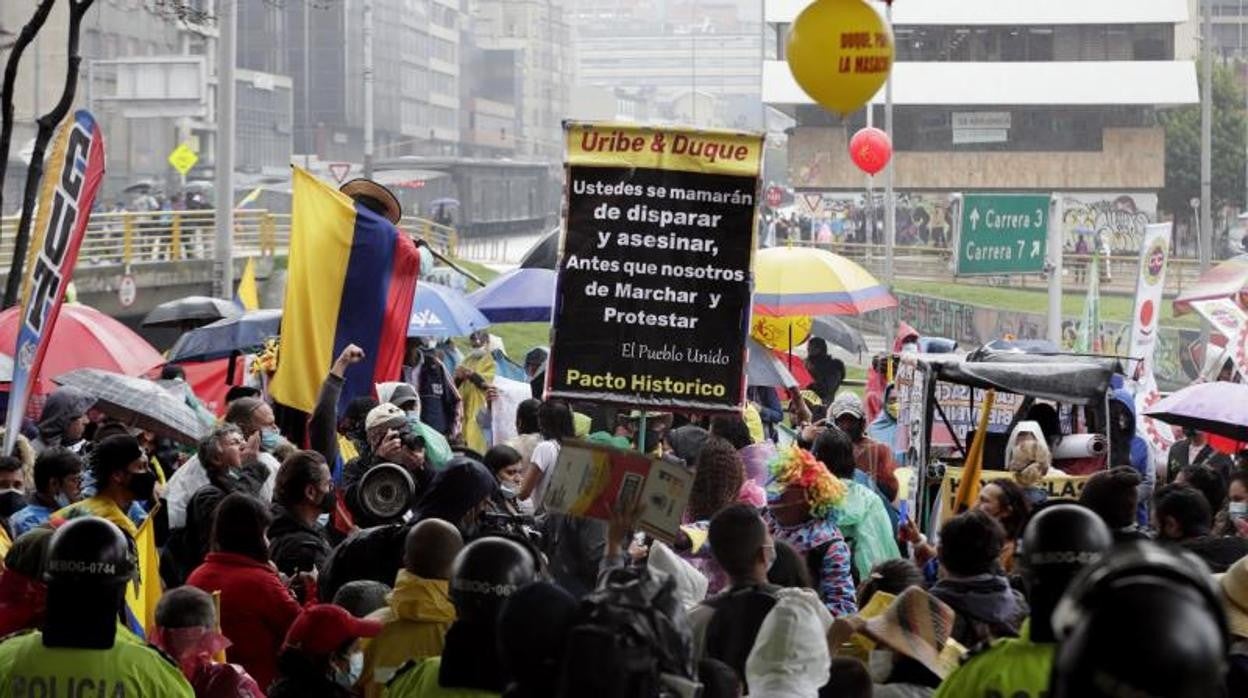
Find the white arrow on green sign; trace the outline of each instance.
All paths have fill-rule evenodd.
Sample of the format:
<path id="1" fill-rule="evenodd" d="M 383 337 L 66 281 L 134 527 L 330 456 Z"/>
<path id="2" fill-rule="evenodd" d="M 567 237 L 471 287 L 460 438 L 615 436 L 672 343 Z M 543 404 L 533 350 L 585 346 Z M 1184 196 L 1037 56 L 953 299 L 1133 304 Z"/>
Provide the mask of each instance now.
<path id="1" fill-rule="evenodd" d="M 956 274 L 961 275 L 990 275 L 1036 273 L 1043 272 L 1046 259 L 1050 195 L 995 194 L 968 194 L 963 197 L 961 231 L 957 253 Z"/>

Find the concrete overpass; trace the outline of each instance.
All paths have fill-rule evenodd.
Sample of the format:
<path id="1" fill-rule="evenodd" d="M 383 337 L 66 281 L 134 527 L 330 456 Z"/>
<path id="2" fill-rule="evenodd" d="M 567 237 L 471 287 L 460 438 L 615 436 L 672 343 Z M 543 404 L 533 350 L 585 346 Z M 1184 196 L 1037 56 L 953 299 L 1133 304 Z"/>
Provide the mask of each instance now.
<path id="1" fill-rule="evenodd" d="M 155 212 L 96 213 L 92 215 L 75 270 L 74 281 L 78 301 L 97 308 L 137 329 L 142 318 L 158 304 L 190 295 L 213 295 L 212 270 L 214 211 L 159 211 Z M 235 280 L 239 279 L 248 260 L 253 258 L 263 307 L 278 307 L 282 304 L 291 215 L 259 210 L 240 209 L 235 212 L 234 258 Z M 455 252 L 455 231 L 422 218 L 404 218 L 401 228 L 413 236 L 425 239 L 432 247 L 446 253 Z M 0 218 L 0 279 L 7 277 L 18 221 L 17 217 Z M 160 349 L 170 346 L 178 335 L 174 330 L 142 329 L 141 333 Z M 123 280 L 128 275 L 134 278 L 135 292 L 130 304 L 123 304 L 120 292 Z"/>

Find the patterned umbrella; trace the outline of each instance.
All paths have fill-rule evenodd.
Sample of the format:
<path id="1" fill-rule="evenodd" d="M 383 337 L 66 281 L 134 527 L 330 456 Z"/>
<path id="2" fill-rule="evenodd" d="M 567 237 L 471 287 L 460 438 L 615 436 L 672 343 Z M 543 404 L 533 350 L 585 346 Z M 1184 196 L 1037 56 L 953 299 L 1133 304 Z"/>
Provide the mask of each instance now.
<path id="1" fill-rule="evenodd" d="M 73 371 L 54 378 L 55 382 L 63 386 L 73 386 L 96 398 L 95 408 L 116 420 L 184 443 L 196 443 L 206 435 L 206 429 L 192 408 L 182 399 L 152 381 L 103 370 L 86 368 Z"/>

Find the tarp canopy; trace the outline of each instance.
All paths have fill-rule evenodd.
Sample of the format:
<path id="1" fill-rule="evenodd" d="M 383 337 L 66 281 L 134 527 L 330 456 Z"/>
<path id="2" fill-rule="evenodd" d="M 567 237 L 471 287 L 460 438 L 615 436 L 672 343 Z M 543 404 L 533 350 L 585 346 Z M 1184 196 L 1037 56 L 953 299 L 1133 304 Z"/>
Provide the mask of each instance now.
<path id="1" fill-rule="evenodd" d="M 984 389 L 994 389 L 1076 405 L 1087 405 L 1102 401 L 1109 387 L 1114 368 L 1095 362 L 1069 360 L 1083 357 L 1051 357 L 1068 360 L 1021 362 L 971 361 L 952 355 L 923 355 L 918 358 L 937 380 Z"/>
<path id="2" fill-rule="evenodd" d="M 967 361 L 973 362 L 1002 364 L 1043 364 L 1047 365 L 1064 364 L 1073 364 L 1099 366 L 1111 372 L 1125 373 L 1124 360 L 1113 356 L 1108 356 L 1066 353 L 1036 353 L 1023 351 L 1001 350 L 984 346 L 967 355 Z"/>

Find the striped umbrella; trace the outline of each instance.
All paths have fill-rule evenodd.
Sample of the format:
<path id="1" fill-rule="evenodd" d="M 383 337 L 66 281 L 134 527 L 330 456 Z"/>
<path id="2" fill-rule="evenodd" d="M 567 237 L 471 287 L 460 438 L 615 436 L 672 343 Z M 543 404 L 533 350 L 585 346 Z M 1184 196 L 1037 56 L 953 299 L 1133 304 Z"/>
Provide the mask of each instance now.
<path id="1" fill-rule="evenodd" d="M 778 316 L 807 315 L 856 315 L 884 308 L 896 307 L 897 302 L 893 295 L 868 272 L 852 261 L 822 249 L 795 247 L 776 247 L 759 251 L 756 256 L 755 269 L 754 312 L 761 315 Z"/>
<path id="2" fill-rule="evenodd" d="M 184 400 L 153 381 L 98 369 L 83 368 L 55 377 L 54 381 L 60 385 L 78 388 L 95 398 L 95 408 L 126 425 L 140 428 L 183 443 L 195 443 L 206 435 L 208 429 L 199 419 L 196 413 Z"/>

